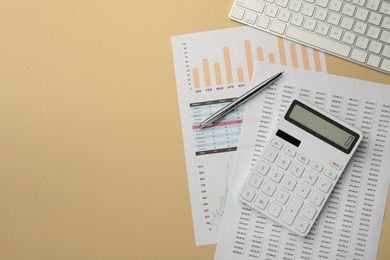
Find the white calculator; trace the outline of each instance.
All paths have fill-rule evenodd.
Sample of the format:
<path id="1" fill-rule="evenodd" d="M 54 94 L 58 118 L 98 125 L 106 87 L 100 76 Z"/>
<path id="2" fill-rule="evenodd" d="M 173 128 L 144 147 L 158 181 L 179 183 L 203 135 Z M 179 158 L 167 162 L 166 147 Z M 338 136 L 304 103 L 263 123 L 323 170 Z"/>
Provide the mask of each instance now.
<path id="1" fill-rule="evenodd" d="M 332 190 L 356 149 L 362 138 L 361 132 L 331 115 L 301 99 L 294 99 L 292 103 L 272 134 L 266 144 L 254 166 L 245 181 L 239 193 L 239 200 L 282 225 L 300 236 L 306 236 L 311 228 L 326 202 Z"/>

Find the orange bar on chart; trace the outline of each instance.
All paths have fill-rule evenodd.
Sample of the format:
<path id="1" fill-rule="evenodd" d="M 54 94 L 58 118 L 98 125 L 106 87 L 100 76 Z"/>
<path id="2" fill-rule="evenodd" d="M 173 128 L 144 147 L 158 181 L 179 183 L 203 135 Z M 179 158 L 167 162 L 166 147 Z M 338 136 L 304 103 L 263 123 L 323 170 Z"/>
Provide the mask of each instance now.
<path id="1" fill-rule="evenodd" d="M 226 73 L 227 81 L 228 84 L 232 84 L 233 82 L 233 78 L 231 64 L 229 48 L 228 47 L 224 47 L 223 50 Z"/>
<path id="2" fill-rule="evenodd" d="M 193 74 L 193 80 L 195 88 L 199 88 L 200 87 L 200 83 L 199 72 L 197 68 L 193 68 L 192 72 Z"/>
<path id="3" fill-rule="evenodd" d="M 294 68 L 298 68 L 298 59 L 297 55 L 296 46 L 294 43 L 291 43 L 289 47 L 290 47 L 290 51 L 291 57 L 292 65 Z"/>
<path id="4" fill-rule="evenodd" d="M 251 48 L 251 44 L 249 40 L 246 40 L 245 43 L 245 48 L 247 64 L 248 71 L 248 75 L 250 80 L 252 79 L 253 69 L 253 60 Z"/>
<path id="5" fill-rule="evenodd" d="M 204 78 L 205 82 L 205 86 L 209 87 L 211 85 L 210 74 L 209 64 L 207 59 L 203 59 L 202 63 L 203 63 Z"/>
<path id="6" fill-rule="evenodd" d="M 257 47 L 257 60 L 262 61 L 264 60 L 263 51 L 261 47 Z"/>
<path id="7" fill-rule="evenodd" d="M 314 49 L 313 52 L 314 57 L 315 69 L 317 72 L 322 71 L 322 67 L 321 64 L 319 51 L 316 49 Z"/>
<path id="8" fill-rule="evenodd" d="M 310 65 L 309 61 L 308 50 L 306 46 L 302 45 L 301 46 L 302 54 L 304 69 L 306 70 L 310 70 Z"/>
<path id="9" fill-rule="evenodd" d="M 275 54 L 271 52 L 271 53 L 268 54 L 268 56 L 269 62 L 275 64 Z"/>
<path id="10" fill-rule="evenodd" d="M 215 63 L 214 66 L 216 81 L 216 85 L 222 85 L 222 81 L 221 74 L 220 65 L 219 63 Z"/>
<path id="11" fill-rule="evenodd" d="M 280 56 L 280 64 L 283 65 L 287 65 L 286 58 L 286 54 L 285 49 L 284 42 L 283 38 L 279 37 L 277 37 L 278 44 L 278 48 Z"/>
<path id="12" fill-rule="evenodd" d="M 237 71 L 238 81 L 241 82 L 239 83 L 244 82 L 244 75 L 243 70 L 242 68 L 238 68 Z"/>

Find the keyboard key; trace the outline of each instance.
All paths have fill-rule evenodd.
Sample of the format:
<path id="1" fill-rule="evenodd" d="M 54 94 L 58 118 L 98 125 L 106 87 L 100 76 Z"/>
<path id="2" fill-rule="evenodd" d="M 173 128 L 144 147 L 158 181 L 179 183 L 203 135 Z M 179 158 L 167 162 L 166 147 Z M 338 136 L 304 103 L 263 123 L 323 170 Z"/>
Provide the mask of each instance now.
<path id="1" fill-rule="evenodd" d="M 281 9 L 279 12 L 278 17 L 277 16 L 278 20 L 280 20 L 284 22 L 288 22 L 290 18 L 291 14 L 291 12 L 290 12 L 285 9 Z"/>
<path id="2" fill-rule="evenodd" d="M 245 200 L 249 202 L 251 202 L 253 199 L 256 193 L 255 190 L 249 187 L 245 187 L 240 196 Z"/>
<path id="3" fill-rule="evenodd" d="M 301 197 L 301 198 L 306 199 L 311 190 L 308 186 L 302 183 L 298 184 L 296 191 L 296 194 Z"/>
<path id="4" fill-rule="evenodd" d="M 262 160 L 261 159 L 258 163 L 258 164 L 255 169 L 256 169 L 256 171 L 265 176 L 266 176 L 270 168 L 270 165 L 264 161 Z"/>
<path id="5" fill-rule="evenodd" d="M 248 11 L 245 16 L 245 20 L 244 18 L 245 22 L 246 22 L 253 25 L 254 24 L 256 23 L 257 18 L 257 14 L 253 12 L 249 11 Z"/>
<path id="6" fill-rule="evenodd" d="M 266 207 L 269 201 L 269 199 L 265 197 L 260 194 L 259 194 L 254 203 L 254 205 L 260 209 L 264 210 Z"/>
<path id="7" fill-rule="evenodd" d="M 328 22 L 329 23 L 333 25 L 338 25 L 340 21 L 341 17 L 340 15 L 334 13 L 330 13 L 330 15 L 329 15 L 327 20 Z"/>
<path id="8" fill-rule="evenodd" d="M 376 10 L 378 9 L 380 2 L 379 0 L 368 0 L 366 7 L 370 9 L 375 11 Z"/>
<path id="9" fill-rule="evenodd" d="M 267 195 L 271 197 L 274 193 L 276 189 L 276 185 L 268 181 L 269 182 L 265 182 L 262 189 L 262 192 Z"/>
<path id="10" fill-rule="evenodd" d="M 259 176 L 255 174 L 252 174 L 252 175 L 249 180 L 248 183 L 253 187 L 257 189 L 259 188 L 263 180 L 264 179 Z"/>
<path id="11" fill-rule="evenodd" d="M 330 32 L 329 36 L 334 39 L 336 40 L 340 40 L 341 39 L 342 31 L 341 29 L 334 27 L 333 27 Z"/>
<path id="12" fill-rule="evenodd" d="M 390 72 L 390 60 L 388 59 L 383 59 L 382 63 L 380 68 L 385 71 Z"/>
<path id="13" fill-rule="evenodd" d="M 317 23 L 318 22 L 312 19 L 305 19 L 304 23 L 303 24 L 303 28 L 310 31 L 313 31 Z"/>
<path id="14" fill-rule="evenodd" d="M 341 27 L 347 30 L 351 30 L 354 23 L 354 20 L 346 17 L 343 17 L 340 25 Z"/>
<path id="15" fill-rule="evenodd" d="M 326 7 L 328 4 L 329 0 L 317 0 L 316 2 L 316 6 L 317 5 L 321 7 Z"/>
<path id="16" fill-rule="evenodd" d="M 237 0 L 236 3 L 237 5 L 250 9 L 259 13 L 262 13 L 264 9 L 265 5 L 264 3 L 260 1 L 248 0 Z"/>
<path id="17" fill-rule="evenodd" d="M 330 189 L 330 188 L 332 185 L 332 183 L 328 180 L 324 178 L 320 178 L 318 185 L 317 183 L 317 188 L 325 193 L 327 193 Z"/>
<path id="18" fill-rule="evenodd" d="M 342 2 L 338 0 L 331 0 L 329 7 L 329 9 L 333 11 L 338 12 L 341 10 Z"/>
<path id="19" fill-rule="evenodd" d="M 302 215 L 310 220 L 312 220 L 314 217 L 317 211 L 316 208 L 315 208 L 309 204 L 306 204 L 303 209 L 302 211 Z"/>
<path id="20" fill-rule="evenodd" d="M 289 197 L 290 196 L 288 192 L 282 189 L 280 189 L 276 192 L 275 196 L 276 200 L 281 203 L 284 204 L 286 203 Z"/>
<path id="21" fill-rule="evenodd" d="M 245 12 L 245 9 L 243 9 L 239 7 L 234 7 L 231 13 L 231 17 L 236 18 L 234 19 L 242 20 Z"/>
<path id="22" fill-rule="evenodd" d="M 335 169 L 340 170 L 342 168 L 342 164 L 335 160 L 331 160 L 330 162 L 330 166 L 334 167 Z"/>
<path id="23" fill-rule="evenodd" d="M 270 162 L 274 162 L 278 154 L 276 151 L 270 148 L 267 148 L 267 149 L 264 154 L 263 157 Z"/>
<path id="24" fill-rule="evenodd" d="M 314 7 L 313 5 L 305 4 L 304 3 L 301 13 L 303 14 L 310 17 L 313 15 L 314 11 Z"/>
<path id="25" fill-rule="evenodd" d="M 287 0 L 276 0 L 275 4 L 279 6 L 284 8 L 287 7 L 287 5 L 289 1 Z M 286 9 L 282 9 L 284 10 Z"/>
<path id="26" fill-rule="evenodd" d="M 359 35 L 356 42 L 356 46 L 363 49 L 366 49 L 368 45 L 369 40 L 367 38 L 360 36 Z"/>
<path id="27" fill-rule="evenodd" d="M 262 16 L 260 16 L 259 20 L 258 18 L 257 26 L 262 28 L 267 29 L 269 25 L 270 21 L 270 19 L 266 17 Z"/>
<path id="28" fill-rule="evenodd" d="M 311 185 L 314 185 L 317 179 L 318 179 L 318 175 L 315 173 L 309 170 L 307 172 L 306 170 L 303 176 L 303 180 L 307 183 Z"/>
<path id="29" fill-rule="evenodd" d="M 286 28 L 286 24 L 281 22 L 279 22 L 275 20 L 274 21 L 273 20 L 269 29 L 274 32 L 280 34 L 284 34 L 285 28 Z"/>
<path id="30" fill-rule="evenodd" d="M 293 191 L 296 185 L 297 181 L 293 178 L 288 175 L 285 175 L 287 176 L 283 179 L 282 184 L 285 188 L 291 191 Z"/>
<path id="31" fill-rule="evenodd" d="M 380 12 L 386 15 L 390 16 L 390 3 L 388 2 L 382 1 L 381 8 L 380 6 L 379 12 Z"/>
<path id="32" fill-rule="evenodd" d="M 345 32 L 343 36 L 342 41 L 348 44 L 353 44 L 355 39 L 356 35 L 350 32 Z"/>
<path id="33" fill-rule="evenodd" d="M 266 15 L 273 18 L 276 16 L 278 9 L 277 7 L 270 5 L 269 4 L 266 8 L 265 12 L 263 13 Z"/>
<path id="34" fill-rule="evenodd" d="M 291 24 L 298 26 L 301 26 L 303 21 L 303 17 L 297 14 L 293 14 L 291 21 Z"/>
<path id="35" fill-rule="evenodd" d="M 318 192 L 317 191 L 313 191 L 310 197 L 309 201 L 315 205 L 319 207 L 324 199 L 324 196 Z"/>
<path id="36" fill-rule="evenodd" d="M 377 27 L 373 26 L 369 26 L 367 33 L 367 36 L 373 38 L 373 39 L 377 39 L 381 30 Z"/>
<path id="37" fill-rule="evenodd" d="M 278 217 L 282 209 L 282 207 L 276 203 L 275 202 L 271 202 L 270 207 L 269 205 L 268 211 L 272 216 L 277 217 Z"/>
<path id="38" fill-rule="evenodd" d="M 269 178 L 275 182 L 278 183 L 280 182 L 284 174 L 281 170 L 275 167 L 276 168 L 274 168 L 270 171 Z"/>
<path id="39" fill-rule="evenodd" d="M 296 162 L 295 162 L 292 167 L 291 166 L 290 172 L 297 177 L 300 178 L 305 169 L 302 165 Z"/>
<path id="40" fill-rule="evenodd" d="M 301 218 L 297 218 L 297 219 L 294 226 L 297 230 L 303 233 L 305 233 L 309 225 L 309 223 L 305 220 L 304 220 Z"/>
<path id="41" fill-rule="evenodd" d="M 303 202 L 295 197 L 292 197 L 288 205 L 281 218 L 281 220 L 289 225 L 291 225 L 303 204 Z"/>
<path id="42" fill-rule="evenodd" d="M 299 12 L 300 9 L 302 4 L 300 1 L 295 0 L 291 0 L 290 4 L 288 8 L 293 11 L 295 12 Z"/>
<path id="43" fill-rule="evenodd" d="M 367 64 L 375 67 L 379 67 L 379 62 L 380 64 L 381 58 L 378 56 L 374 55 L 370 55 L 368 60 L 367 63 Z"/>
<path id="44" fill-rule="evenodd" d="M 383 44 L 377 41 L 371 41 L 369 48 L 370 51 L 374 53 L 379 54 L 381 51 Z"/>

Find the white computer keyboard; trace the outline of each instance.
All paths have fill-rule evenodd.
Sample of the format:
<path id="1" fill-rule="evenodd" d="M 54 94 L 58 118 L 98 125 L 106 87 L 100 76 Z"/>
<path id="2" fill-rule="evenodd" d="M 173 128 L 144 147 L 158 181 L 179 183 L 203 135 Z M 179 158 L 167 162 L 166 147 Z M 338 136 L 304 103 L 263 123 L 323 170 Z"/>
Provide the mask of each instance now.
<path id="1" fill-rule="evenodd" d="M 241 188 L 238 195 L 240 201 L 253 208 L 301 236 L 307 235 L 326 202 L 332 190 L 363 137 L 360 131 L 333 117 L 305 101 L 297 99 L 293 101 L 290 107 L 267 142 L 260 155 Z"/>
<path id="2" fill-rule="evenodd" d="M 390 75 L 390 0 L 235 0 L 230 13 L 230 18 L 261 30 L 319 49 L 323 51 L 385 73 Z"/>

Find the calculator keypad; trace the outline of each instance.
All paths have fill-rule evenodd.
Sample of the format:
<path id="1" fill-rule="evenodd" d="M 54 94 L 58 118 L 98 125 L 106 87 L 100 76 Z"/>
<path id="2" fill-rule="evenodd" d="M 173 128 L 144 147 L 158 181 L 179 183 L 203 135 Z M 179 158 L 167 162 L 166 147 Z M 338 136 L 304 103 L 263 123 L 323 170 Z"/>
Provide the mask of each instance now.
<path id="1" fill-rule="evenodd" d="M 241 190 L 240 196 L 240 200 L 250 206 L 292 230 L 301 235 L 306 235 L 314 223 L 316 219 L 340 174 L 341 164 L 335 160 L 331 160 L 328 165 L 313 160 L 307 155 L 292 147 L 286 142 L 275 137 L 269 142 L 269 146 L 265 148 L 262 154 Z"/>

